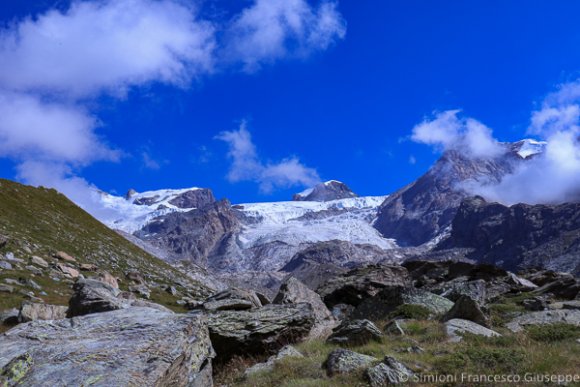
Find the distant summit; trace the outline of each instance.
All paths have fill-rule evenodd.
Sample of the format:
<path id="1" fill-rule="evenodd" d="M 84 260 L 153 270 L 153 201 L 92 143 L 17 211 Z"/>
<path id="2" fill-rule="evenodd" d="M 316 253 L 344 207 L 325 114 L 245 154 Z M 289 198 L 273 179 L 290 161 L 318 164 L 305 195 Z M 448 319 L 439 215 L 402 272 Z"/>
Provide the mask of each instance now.
<path id="1" fill-rule="evenodd" d="M 293 201 L 314 201 L 323 202 L 340 199 L 352 198 L 359 197 L 347 185 L 339 181 L 331 180 L 317 185 L 300 193 L 293 195 Z"/>

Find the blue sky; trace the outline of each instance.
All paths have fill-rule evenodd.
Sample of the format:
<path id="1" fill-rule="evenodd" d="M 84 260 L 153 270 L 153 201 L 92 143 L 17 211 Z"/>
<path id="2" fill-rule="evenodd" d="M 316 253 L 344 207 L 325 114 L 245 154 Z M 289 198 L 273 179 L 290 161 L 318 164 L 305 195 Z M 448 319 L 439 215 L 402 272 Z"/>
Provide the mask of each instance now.
<path id="1" fill-rule="evenodd" d="M 228 143 L 219 139 L 221 132 L 238 130 L 243 121 L 254 147 L 253 167 L 261 170 L 294 157 L 322 180 L 335 179 L 343 181 L 361 195 L 388 194 L 423 174 L 439 155 L 431 147 L 408 140 L 414 126 L 435 111 L 458 109 L 493 129 L 494 136 L 501 141 L 511 141 L 526 137 L 531 113 L 557 85 L 576 80 L 580 66 L 580 3 L 576 1 L 341 1 L 335 10 L 346 25 L 345 35 L 335 34 L 329 43 L 293 54 L 294 46 L 302 44 L 289 38 L 286 49 L 291 54 L 270 58 L 255 66 L 239 58 L 224 60 L 227 64 L 196 74 L 186 82 L 167 82 L 152 78 L 146 82 L 134 82 L 121 96 L 106 91 L 63 97 L 61 92 L 41 90 L 43 100 L 78 106 L 98 123 L 93 130 L 99 142 L 118 152 L 116 156 L 64 162 L 67 177 L 80 178 L 106 191 L 122 193 L 131 188 L 142 190 L 196 186 L 211 187 L 217 195 L 238 202 L 282 200 L 303 189 L 304 178 L 289 188 L 284 182 L 265 189 L 259 177 L 232 179 Z M 45 1 L 28 2 L 12 1 L 0 4 L 4 35 L 28 15 L 46 12 L 55 7 L 67 13 L 68 1 Z M 204 1 L 199 14 L 215 23 L 226 23 L 246 8 L 254 6 L 252 2 Z M 26 179 L 17 167 L 31 160 L 23 151 L 5 151 L 0 163 L 1 177 Z M 224 53 L 239 41 L 226 39 L 221 45 Z M 310 1 L 314 14 L 322 3 Z M 53 156 L 47 162 L 62 163 Z"/>

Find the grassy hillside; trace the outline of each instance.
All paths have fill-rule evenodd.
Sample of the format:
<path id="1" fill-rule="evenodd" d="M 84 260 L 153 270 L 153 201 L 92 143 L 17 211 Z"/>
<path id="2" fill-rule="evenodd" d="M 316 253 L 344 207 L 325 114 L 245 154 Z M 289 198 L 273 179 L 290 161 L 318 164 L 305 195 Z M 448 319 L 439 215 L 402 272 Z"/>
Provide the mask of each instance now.
<path id="1" fill-rule="evenodd" d="M 164 286 L 175 286 L 179 292 L 179 297 L 189 294 L 195 298 L 205 298 L 211 291 L 164 262 L 145 252 L 102 224 L 55 190 L 22 185 L 8 180 L 0 179 L 0 259 L 4 256 L 3 262 L 11 265 L 12 269 L 0 268 L 0 285 L 10 285 L 15 291 L 0 293 L 0 311 L 6 309 L 19 306 L 22 301 L 36 297 L 48 303 L 67 304 L 73 279 L 59 271 L 57 264 L 65 265 L 80 270 L 82 264 L 92 264 L 96 266 L 96 271 L 81 271 L 84 276 L 96 275 L 99 271 L 106 271 L 118 278 L 121 289 L 127 290 L 129 280 L 125 280 L 125 274 L 130 271 L 138 271 L 145 279 L 151 292 L 151 300 L 179 310 L 177 303 L 178 298 L 164 291 Z M 62 251 L 75 258 L 77 262 L 65 262 L 54 257 L 57 251 Z M 31 256 L 37 256 L 43 259 L 50 265 L 46 268 L 32 264 Z M 39 285 L 41 289 L 30 284 L 30 280 Z M 16 260 L 5 259 L 13 256 Z"/>

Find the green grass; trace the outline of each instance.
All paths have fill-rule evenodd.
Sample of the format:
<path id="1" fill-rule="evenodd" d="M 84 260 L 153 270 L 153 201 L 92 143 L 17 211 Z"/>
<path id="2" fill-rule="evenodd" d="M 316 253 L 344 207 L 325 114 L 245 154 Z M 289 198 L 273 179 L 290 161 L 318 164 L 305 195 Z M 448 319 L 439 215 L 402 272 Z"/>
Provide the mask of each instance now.
<path id="1" fill-rule="evenodd" d="M 212 292 L 168 264 L 150 255 L 98 221 L 55 190 L 26 186 L 0 178 L 0 235 L 9 238 L 8 244 L 1 249 L 0 253 L 12 252 L 18 258 L 27 261 L 31 255 L 40 256 L 50 263 L 56 261 L 51 255 L 57 251 L 64 251 L 77 259 L 78 263 L 91 263 L 97 265 L 100 270 L 106 271 L 123 280 L 125 272 L 135 270 L 140 272 L 151 285 L 174 285 L 176 280 L 185 283 L 189 289 L 193 289 L 193 296 L 203 300 Z M 0 283 L 5 278 L 31 278 L 41 286 L 48 295 L 38 296 L 39 292 L 32 289 L 36 296 L 51 304 L 66 305 L 71 294 L 70 283 L 66 281 L 55 282 L 48 276 L 49 270 L 44 270 L 43 275 L 34 276 L 29 270 L 0 270 Z M 153 286 L 151 300 L 160 303 L 176 311 L 183 311 L 182 307 L 176 304 L 177 298 Z M 10 294 L 2 293 L 0 297 L 0 310 L 19 306 L 26 297 L 17 293 Z M 121 289 L 126 290 L 129 283 L 125 280 L 120 283 Z M 185 288 L 175 286 L 183 293 Z"/>
<path id="2" fill-rule="evenodd" d="M 528 337 L 536 341 L 543 342 L 557 342 L 565 340 L 572 340 L 580 338 L 580 327 L 564 323 L 553 323 L 555 324 L 541 325 L 532 325 L 527 327 L 526 329 Z"/>
<path id="3" fill-rule="evenodd" d="M 425 307 L 420 305 L 410 304 L 404 304 L 397 307 L 394 311 L 390 313 L 390 317 L 394 318 L 398 317 L 408 319 L 427 319 L 431 314 L 430 310 Z"/>

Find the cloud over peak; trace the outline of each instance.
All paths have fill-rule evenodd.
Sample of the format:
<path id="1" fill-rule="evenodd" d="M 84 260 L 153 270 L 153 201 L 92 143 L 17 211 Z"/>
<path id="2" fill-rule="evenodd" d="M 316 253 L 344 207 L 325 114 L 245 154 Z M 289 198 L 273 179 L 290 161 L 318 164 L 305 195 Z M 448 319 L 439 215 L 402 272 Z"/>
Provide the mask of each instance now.
<path id="1" fill-rule="evenodd" d="M 292 157 L 286 158 L 277 163 L 264 163 L 260 159 L 245 122 L 243 122 L 237 130 L 221 132 L 216 138 L 225 142 L 228 144 L 228 156 L 232 163 L 226 178 L 231 182 L 252 181 L 258 183 L 262 193 L 269 193 L 278 188 L 289 188 L 295 186 L 312 186 L 320 182 L 320 178 L 315 169 L 304 166 L 297 157 Z"/>

